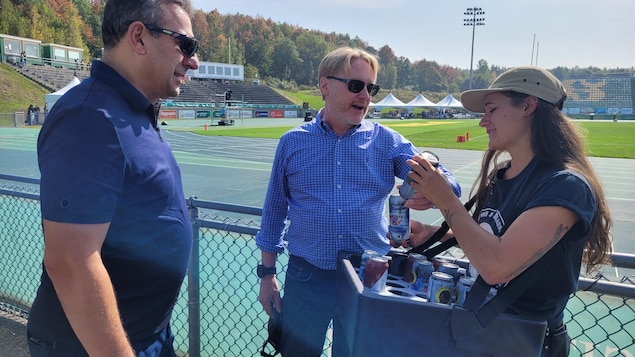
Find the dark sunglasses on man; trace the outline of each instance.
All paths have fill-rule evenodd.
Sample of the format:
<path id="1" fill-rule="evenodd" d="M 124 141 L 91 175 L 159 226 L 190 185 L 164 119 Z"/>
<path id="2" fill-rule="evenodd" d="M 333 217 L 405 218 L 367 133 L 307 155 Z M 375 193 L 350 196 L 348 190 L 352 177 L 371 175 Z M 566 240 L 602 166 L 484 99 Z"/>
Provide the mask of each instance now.
<path id="1" fill-rule="evenodd" d="M 182 53 L 186 56 L 191 58 L 195 55 L 198 49 L 198 40 L 192 37 L 187 36 L 179 33 L 152 25 L 144 24 L 144 25 L 148 30 L 168 35 L 176 39 L 179 43 L 179 47 Z"/>
<path id="2" fill-rule="evenodd" d="M 346 79 L 333 76 L 327 76 L 328 79 L 332 79 L 340 81 L 348 85 L 348 90 L 353 93 L 360 93 L 365 87 L 367 90 L 371 97 L 372 96 L 376 95 L 380 89 L 380 85 L 370 83 L 368 84 L 360 80 L 352 79 Z"/>

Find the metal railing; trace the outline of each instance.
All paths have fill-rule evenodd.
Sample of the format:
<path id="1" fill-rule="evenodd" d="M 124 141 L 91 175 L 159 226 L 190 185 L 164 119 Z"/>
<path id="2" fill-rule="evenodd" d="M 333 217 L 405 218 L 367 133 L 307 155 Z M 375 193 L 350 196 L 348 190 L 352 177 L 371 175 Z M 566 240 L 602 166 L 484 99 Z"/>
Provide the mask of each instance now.
<path id="1" fill-rule="evenodd" d="M 259 281 L 253 272 L 261 256 L 255 244 L 255 235 L 260 228 L 261 208 L 226 204 L 190 198 L 187 202 L 192 220 L 194 244 L 189 269 L 173 314 L 172 325 L 175 335 L 175 346 L 179 356 L 257 356 L 266 338 L 266 316 L 257 300 Z M 0 269 L 0 309 L 27 317 L 39 283 L 43 245 L 39 204 L 39 180 L 0 174 Z M 602 274 L 594 277 L 581 277 L 578 292 L 571 297 L 565 312 L 565 318 L 572 341 L 572 356 L 635 356 L 635 280 L 631 274 L 619 279 Z M 612 266 L 635 270 L 635 254 L 613 253 Z M 281 271 L 278 276 L 283 284 L 287 255 L 279 257 Z M 458 250 L 447 253 L 458 260 L 465 259 Z M 329 355 L 330 340 L 326 340 L 324 356 Z"/>

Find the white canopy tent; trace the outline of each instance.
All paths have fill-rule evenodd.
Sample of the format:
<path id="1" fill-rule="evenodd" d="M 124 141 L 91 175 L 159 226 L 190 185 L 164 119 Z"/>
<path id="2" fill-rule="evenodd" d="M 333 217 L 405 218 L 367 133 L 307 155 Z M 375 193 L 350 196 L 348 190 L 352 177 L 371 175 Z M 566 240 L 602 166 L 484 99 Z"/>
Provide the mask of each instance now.
<path id="1" fill-rule="evenodd" d="M 433 106 L 437 107 L 441 109 L 452 108 L 463 108 L 463 106 L 461 102 L 456 99 L 450 94 L 449 93 L 446 97 Z"/>
<path id="2" fill-rule="evenodd" d="M 380 109 L 384 107 L 397 108 L 402 108 L 407 107 L 407 105 L 398 99 L 390 92 L 385 98 L 380 101 L 376 103 L 372 103 L 371 102 L 370 107 L 374 107 Z"/>
<path id="3" fill-rule="evenodd" d="M 77 77 L 73 77 L 73 79 L 66 85 L 64 87 L 53 93 L 47 94 L 45 94 L 45 102 L 49 111 L 51 110 L 53 106 L 60 97 L 62 96 L 69 90 L 80 83 L 81 82 Z"/>
<path id="4" fill-rule="evenodd" d="M 411 108 L 420 107 L 434 107 L 437 105 L 436 104 L 426 98 L 420 93 L 416 96 L 416 97 L 407 103 L 405 105 Z"/>

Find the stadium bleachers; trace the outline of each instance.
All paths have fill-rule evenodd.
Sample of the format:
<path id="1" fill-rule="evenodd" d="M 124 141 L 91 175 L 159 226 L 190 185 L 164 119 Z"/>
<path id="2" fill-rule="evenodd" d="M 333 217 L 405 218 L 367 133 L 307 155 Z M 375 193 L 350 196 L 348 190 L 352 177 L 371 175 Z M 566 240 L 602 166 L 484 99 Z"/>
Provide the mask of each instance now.
<path id="1" fill-rule="evenodd" d="M 633 106 L 631 95 L 632 90 L 630 77 L 625 76 L 623 77 L 613 77 L 586 79 L 564 80 L 563 83 L 567 92 L 569 97 L 565 104 L 565 108 L 632 108 Z"/>
<path id="2" fill-rule="evenodd" d="M 291 101 L 278 93 L 269 87 L 262 85 L 249 84 L 240 82 L 224 83 L 220 81 L 206 80 L 194 80 L 188 81 L 182 85 L 180 96 L 168 99 L 175 101 L 186 102 L 202 102 L 206 103 L 210 102 L 219 103 L 224 103 L 224 94 L 228 89 L 232 91 L 231 101 L 235 103 L 243 102 L 247 104 L 295 105 Z"/>
<path id="3" fill-rule="evenodd" d="M 190 80 L 181 85 L 181 91 L 180 96 L 166 99 L 181 102 L 212 103 L 224 103 L 224 94 L 227 89 L 232 89 L 232 102 L 242 102 L 249 104 L 294 105 L 291 101 L 267 86 L 241 83 L 237 82 L 226 84 L 220 82 L 208 80 Z M 58 68 L 46 65 L 25 64 L 22 68 L 14 66 L 16 70 L 45 88 L 52 92 L 59 90 L 70 82 L 75 75 L 81 81 L 90 76 L 89 68 L 79 69 Z"/>
<path id="4" fill-rule="evenodd" d="M 76 76 L 80 81 L 88 77 L 91 73 L 86 69 L 76 69 L 60 68 L 47 65 L 43 65 L 25 64 L 22 68 L 15 66 L 16 70 L 47 89 L 52 92 L 54 92 L 64 87 Z"/>

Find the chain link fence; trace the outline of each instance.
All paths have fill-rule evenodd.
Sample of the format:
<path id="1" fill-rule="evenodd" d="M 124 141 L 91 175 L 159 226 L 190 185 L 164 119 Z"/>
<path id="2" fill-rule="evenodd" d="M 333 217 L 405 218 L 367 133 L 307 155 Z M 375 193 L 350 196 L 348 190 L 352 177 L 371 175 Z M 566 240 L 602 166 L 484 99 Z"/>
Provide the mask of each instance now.
<path id="1" fill-rule="evenodd" d="M 0 127 L 24 127 L 26 123 L 26 114 L 23 112 L 14 112 L 12 113 L 0 113 Z"/>
<path id="2" fill-rule="evenodd" d="M 259 281 L 253 271 L 261 256 L 255 244 L 255 235 L 260 225 L 260 208 L 221 204 L 192 198 L 187 200 L 194 227 L 194 246 L 188 274 L 175 307 L 172 323 L 178 356 L 258 356 L 266 337 L 266 316 L 257 300 Z M 30 305 L 34 298 L 39 283 L 43 245 L 37 180 L 0 175 L 0 283 L 0 309 L 27 318 Z M 581 277 L 580 290 L 569 301 L 564 318 L 572 340 L 571 356 L 622 356 L 635 357 L 635 284 L 633 275 L 613 276 L 610 266 L 602 274 L 592 277 Z M 635 256 L 617 253 L 613 264 L 632 269 L 635 265 Z M 284 255 L 279 258 L 278 268 L 283 270 L 277 275 L 284 287 L 284 276 L 288 256 Z M 445 254 L 457 259 L 465 259 L 460 250 L 451 250 Z M 329 356 L 330 337 L 327 339 L 323 356 Z M 632 274 L 632 270 L 626 268 L 627 273 Z"/>

